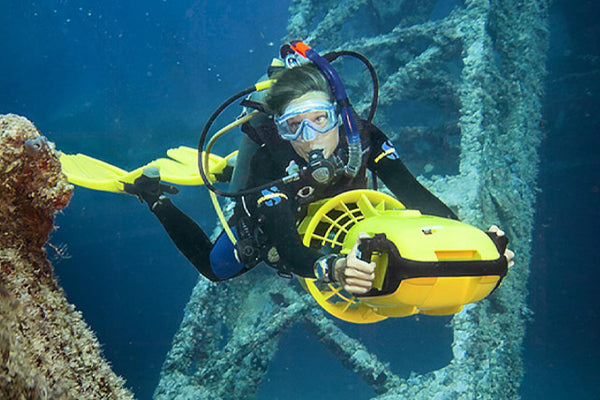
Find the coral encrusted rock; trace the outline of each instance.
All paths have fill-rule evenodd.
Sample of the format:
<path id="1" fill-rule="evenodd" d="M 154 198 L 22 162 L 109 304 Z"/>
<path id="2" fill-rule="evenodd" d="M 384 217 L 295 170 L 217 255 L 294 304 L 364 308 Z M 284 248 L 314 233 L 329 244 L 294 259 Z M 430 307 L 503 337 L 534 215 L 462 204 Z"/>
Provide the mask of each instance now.
<path id="1" fill-rule="evenodd" d="M 134 397 L 124 386 L 124 380 L 116 375 L 101 354 L 99 342 L 74 306 L 68 303 L 55 278 L 54 271 L 43 248 L 54 225 L 54 214 L 68 205 L 73 189 L 61 171 L 59 157 L 52 143 L 38 133 L 34 125 L 25 118 L 9 114 L 0 116 L 0 399 L 130 399 Z"/>

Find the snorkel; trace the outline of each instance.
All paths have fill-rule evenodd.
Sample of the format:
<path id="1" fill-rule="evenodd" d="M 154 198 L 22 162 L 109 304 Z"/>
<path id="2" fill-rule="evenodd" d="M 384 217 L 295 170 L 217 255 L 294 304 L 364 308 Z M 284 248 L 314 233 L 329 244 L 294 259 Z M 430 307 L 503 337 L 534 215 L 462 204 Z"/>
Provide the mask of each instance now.
<path id="1" fill-rule="evenodd" d="M 284 45 L 281 50 L 281 54 L 284 58 L 294 53 L 300 55 L 314 63 L 325 77 L 329 84 L 338 105 L 340 114 L 346 133 L 348 145 L 349 156 L 347 165 L 344 168 L 344 173 L 351 178 L 356 176 L 361 165 L 361 156 L 362 150 L 358 126 L 354 117 L 352 108 L 344 86 L 338 74 L 328 61 L 313 49 L 301 41 L 291 41 L 289 45 Z"/>

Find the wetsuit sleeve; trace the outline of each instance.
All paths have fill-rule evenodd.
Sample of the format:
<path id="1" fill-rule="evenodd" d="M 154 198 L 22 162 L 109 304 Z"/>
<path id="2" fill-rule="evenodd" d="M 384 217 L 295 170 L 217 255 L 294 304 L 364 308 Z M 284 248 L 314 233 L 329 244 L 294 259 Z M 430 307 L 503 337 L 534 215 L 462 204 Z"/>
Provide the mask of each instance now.
<path id="1" fill-rule="evenodd" d="M 271 187 L 258 193 L 246 196 L 244 200 L 254 219 L 260 219 L 261 227 L 269 246 L 275 246 L 280 258 L 280 264 L 284 266 L 284 271 L 293 273 L 300 276 L 313 278 L 314 274 L 313 268 L 314 264 L 323 254 L 319 251 L 304 246 L 301 241 L 296 228 L 296 212 L 294 204 L 294 194 L 287 185 L 280 185 Z M 251 163 L 248 181 L 249 187 L 256 187 L 275 180 L 281 177 L 283 173 L 272 160 L 264 149 L 256 153 Z"/>
<path id="2" fill-rule="evenodd" d="M 210 267 L 210 252 L 213 246 L 210 240 L 199 226 L 188 216 L 180 210 L 166 197 L 162 197 L 152 206 L 152 211 L 156 216 L 165 229 L 170 238 L 179 250 L 194 266 L 199 272 L 211 281 L 219 281 Z"/>
<path id="3" fill-rule="evenodd" d="M 313 268 L 314 264 L 323 254 L 316 250 L 304 246 L 301 241 L 296 229 L 296 222 L 295 213 L 290 206 L 290 200 L 283 200 L 279 205 L 271 207 L 262 206 L 263 210 L 258 211 L 264 216 L 263 228 L 268 237 L 275 241 L 274 245 L 278 252 L 282 263 L 285 267 L 286 272 L 290 272 L 303 277 L 314 278 L 314 272 Z"/>
<path id="4" fill-rule="evenodd" d="M 400 159 L 400 158 L 392 143 L 385 134 L 372 124 L 368 124 L 366 128 L 369 130 L 371 141 L 371 154 L 367 165 L 369 169 L 375 172 L 378 176 L 399 200 L 408 208 L 416 209 L 425 214 L 454 219 L 458 219 L 457 215 L 445 204 L 421 184 L 417 180 Z"/>

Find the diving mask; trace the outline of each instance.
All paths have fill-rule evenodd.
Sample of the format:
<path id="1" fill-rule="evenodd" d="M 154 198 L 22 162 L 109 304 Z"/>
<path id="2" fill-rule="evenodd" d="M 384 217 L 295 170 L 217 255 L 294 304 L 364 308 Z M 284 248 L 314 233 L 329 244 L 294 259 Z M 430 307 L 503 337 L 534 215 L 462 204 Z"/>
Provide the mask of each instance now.
<path id="1" fill-rule="evenodd" d="M 336 105 L 322 99 L 312 99 L 300 103 L 291 105 L 286 108 L 283 114 L 275 119 L 279 134 L 283 140 L 294 141 L 300 139 L 304 141 L 312 141 L 320 134 L 324 134 L 328 132 L 338 125 L 338 119 L 336 111 Z M 298 118 L 301 114 L 307 114 L 302 118 Z"/>

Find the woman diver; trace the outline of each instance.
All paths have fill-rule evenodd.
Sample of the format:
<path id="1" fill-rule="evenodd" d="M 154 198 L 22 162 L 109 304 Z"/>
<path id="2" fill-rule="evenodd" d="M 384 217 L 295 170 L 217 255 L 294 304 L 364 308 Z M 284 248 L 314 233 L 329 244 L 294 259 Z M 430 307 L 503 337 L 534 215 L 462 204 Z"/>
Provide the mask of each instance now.
<path id="1" fill-rule="evenodd" d="M 367 169 L 376 174 L 403 204 L 427 214 L 458 220 L 454 212 L 418 182 L 404 165 L 390 140 L 377 127 L 366 120 L 353 121 L 360 151 L 357 155 L 348 131 L 348 124 L 341 125 L 340 109 L 344 107 L 330 76 L 317 64 L 307 63 L 290 68 L 285 68 L 274 76 L 276 81 L 269 90 L 264 101 L 265 112 L 243 125 L 242 129 L 255 145 L 246 168 L 237 166 L 234 177 L 242 189 L 262 187 L 262 190 L 243 190 L 244 195 L 237 196 L 234 215 L 229 222 L 238 239 L 235 247 L 224 233 L 213 244 L 197 224 L 177 208 L 164 193 L 169 187 L 160 183 L 159 176 L 146 172 L 126 189 L 142 198 L 158 218 L 178 248 L 198 270 L 203 275 L 212 281 L 221 281 L 240 275 L 262 261 L 277 269 L 280 275 L 287 276 L 294 274 L 327 282 L 339 282 L 349 293 L 364 294 L 371 289 L 375 275 L 375 263 L 361 260 L 357 254 L 360 237 L 348 255 L 331 254 L 303 246 L 297 231 L 297 224 L 309 203 L 348 191 L 367 188 Z M 505 255 L 511 266 L 514 254 L 508 249 Z M 489 229 L 503 236 L 503 231 L 494 226 Z M 354 170 L 348 173 L 348 164 L 353 164 Z M 281 178 L 292 175 L 296 178 L 287 180 Z"/>

